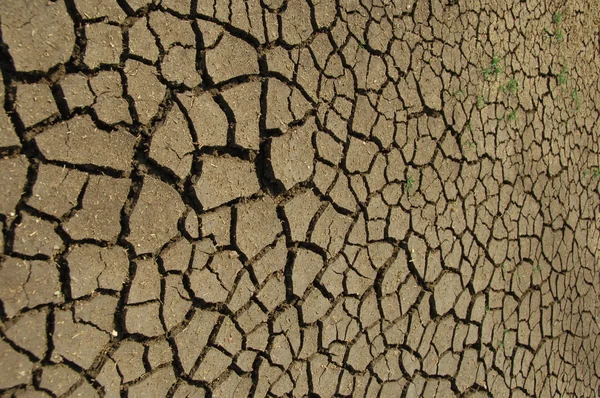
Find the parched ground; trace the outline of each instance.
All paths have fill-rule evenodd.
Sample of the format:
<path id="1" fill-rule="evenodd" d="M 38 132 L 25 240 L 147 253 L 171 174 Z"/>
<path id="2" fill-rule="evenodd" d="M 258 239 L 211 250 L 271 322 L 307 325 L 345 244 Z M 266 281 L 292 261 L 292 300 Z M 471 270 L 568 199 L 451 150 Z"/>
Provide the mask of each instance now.
<path id="1" fill-rule="evenodd" d="M 600 212 L 600 3 L 595 0 L 536 1 L 452 0 L 0 0 L 0 396 L 5 397 L 263 397 L 268 396 L 439 397 L 596 397 L 600 387 L 599 268 Z"/>

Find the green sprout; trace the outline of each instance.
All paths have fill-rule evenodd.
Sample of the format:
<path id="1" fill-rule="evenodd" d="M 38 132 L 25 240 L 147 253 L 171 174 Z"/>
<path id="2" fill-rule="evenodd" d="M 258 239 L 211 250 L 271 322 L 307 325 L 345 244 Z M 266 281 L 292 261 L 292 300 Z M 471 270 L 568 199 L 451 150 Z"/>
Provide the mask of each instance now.
<path id="1" fill-rule="evenodd" d="M 600 167 L 594 167 L 596 168 L 592 168 L 592 177 L 595 178 L 599 178 L 600 176 Z"/>
<path id="2" fill-rule="evenodd" d="M 493 57 L 492 59 L 489 67 L 483 69 L 483 73 L 485 80 L 490 80 L 491 76 L 495 79 L 498 77 L 499 73 L 503 72 L 502 71 L 502 67 L 500 65 L 501 59 L 498 57 Z"/>
<path id="3" fill-rule="evenodd" d="M 413 178 L 412 177 L 408 177 L 405 184 L 406 184 L 405 187 L 406 193 L 410 196 L 411 191 L 413 188 L 415 182 Z"/>
<path id="4" fill-rule="evenodd" d="M 486 105 L 485 100 L 483 96 L 478 96 L 476 100 L 476 106 L 478 109 L 479 110 L 483 109 L 485 106 Z"/>
<path id="5" fill-rule="evenodd" d="M 539 264 L 534 268 L 534 271 L 541 271 L 541 264 L 537 263 Z"/>
<path id="6" fill-rule="evenodd" d="M 556 25 L 560 24 L 562 22 L 564 15 L 562 12 L 556 11 L 555 11 L 552 17 L 552 23 Z"/>
<path id="7" fill-rule="evenodd" d="M 575 109 L 578 110 L 580 109 L 582 101 L 581 98 L 580 94 L 577 89 L 573 89 L 571 92 L 571 98 L 573 101 L 575 105 Z"/>
<path id="8" fill-rule="evenodd" d="M 568 69 L 565 67 L 564 66 L 561 70 L 561 71 L 557 77 L 557 81 L 558 85 L 563 85 L 567 84 L 568 80 Z"/>
<path id="9" fill-rule="evenodd" d="M 507 114 L 506 118 L 508 121 L 512 121 L 516 120 L 517 116 L 517 109 L 513 109 L 509 114 Z"/>
<path id="10" fill-rule="evenodd" d="M 503 92 L 507 92 L 515 96 L 518 91 L 518 84 L 516 80 L 517 79 L 512 78 L 503 86 L 500 87 Z"/>

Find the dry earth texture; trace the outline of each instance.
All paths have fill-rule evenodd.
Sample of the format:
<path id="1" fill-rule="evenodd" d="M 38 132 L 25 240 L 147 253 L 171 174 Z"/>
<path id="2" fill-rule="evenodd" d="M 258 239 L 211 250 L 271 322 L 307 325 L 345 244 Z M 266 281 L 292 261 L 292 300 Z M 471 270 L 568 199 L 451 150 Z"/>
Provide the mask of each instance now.
<path id="1" fill-rule="evenodd" d="M 0 0 L 0 20 L 0 395 L 4 397 L 364 397 L 466 396 L 471 397 L 595 397 L 600 386 L 598 242 L 600 237 L 599 198 L 600 11 L 597 0 L 564 1 L 220 0 Z"/>

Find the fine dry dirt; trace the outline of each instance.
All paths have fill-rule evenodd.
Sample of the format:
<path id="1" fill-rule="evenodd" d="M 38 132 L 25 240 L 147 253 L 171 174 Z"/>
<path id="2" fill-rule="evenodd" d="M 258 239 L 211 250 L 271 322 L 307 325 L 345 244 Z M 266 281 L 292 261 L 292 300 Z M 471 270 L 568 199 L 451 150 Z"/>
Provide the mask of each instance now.
<path id="1" fill-rule="evenodd" d="M 600 386 L 599 272 L 600 94 L 600 16 L 598 0 L 533 1 L 467 0 L 0 0 L 0 396 L 5 397 L 406 397 L 463 396 L 474 397 L 595 397 Z"/>

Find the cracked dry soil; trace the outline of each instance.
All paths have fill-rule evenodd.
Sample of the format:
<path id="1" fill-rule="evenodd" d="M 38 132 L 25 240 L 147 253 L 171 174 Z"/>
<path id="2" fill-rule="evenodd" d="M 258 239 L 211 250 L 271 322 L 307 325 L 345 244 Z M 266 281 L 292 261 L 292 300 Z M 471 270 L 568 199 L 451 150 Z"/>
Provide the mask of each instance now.
<path id="1" fill-rule="evenodd" d="M 597 1 L 294 0 L 0 0 L 0 396 L 5 397 L 261 397 L 290 396 L 447 397 L 595 397 L 600 386 L 598 242 L 600 237 L 599 194 L 600 15 Z"/>

